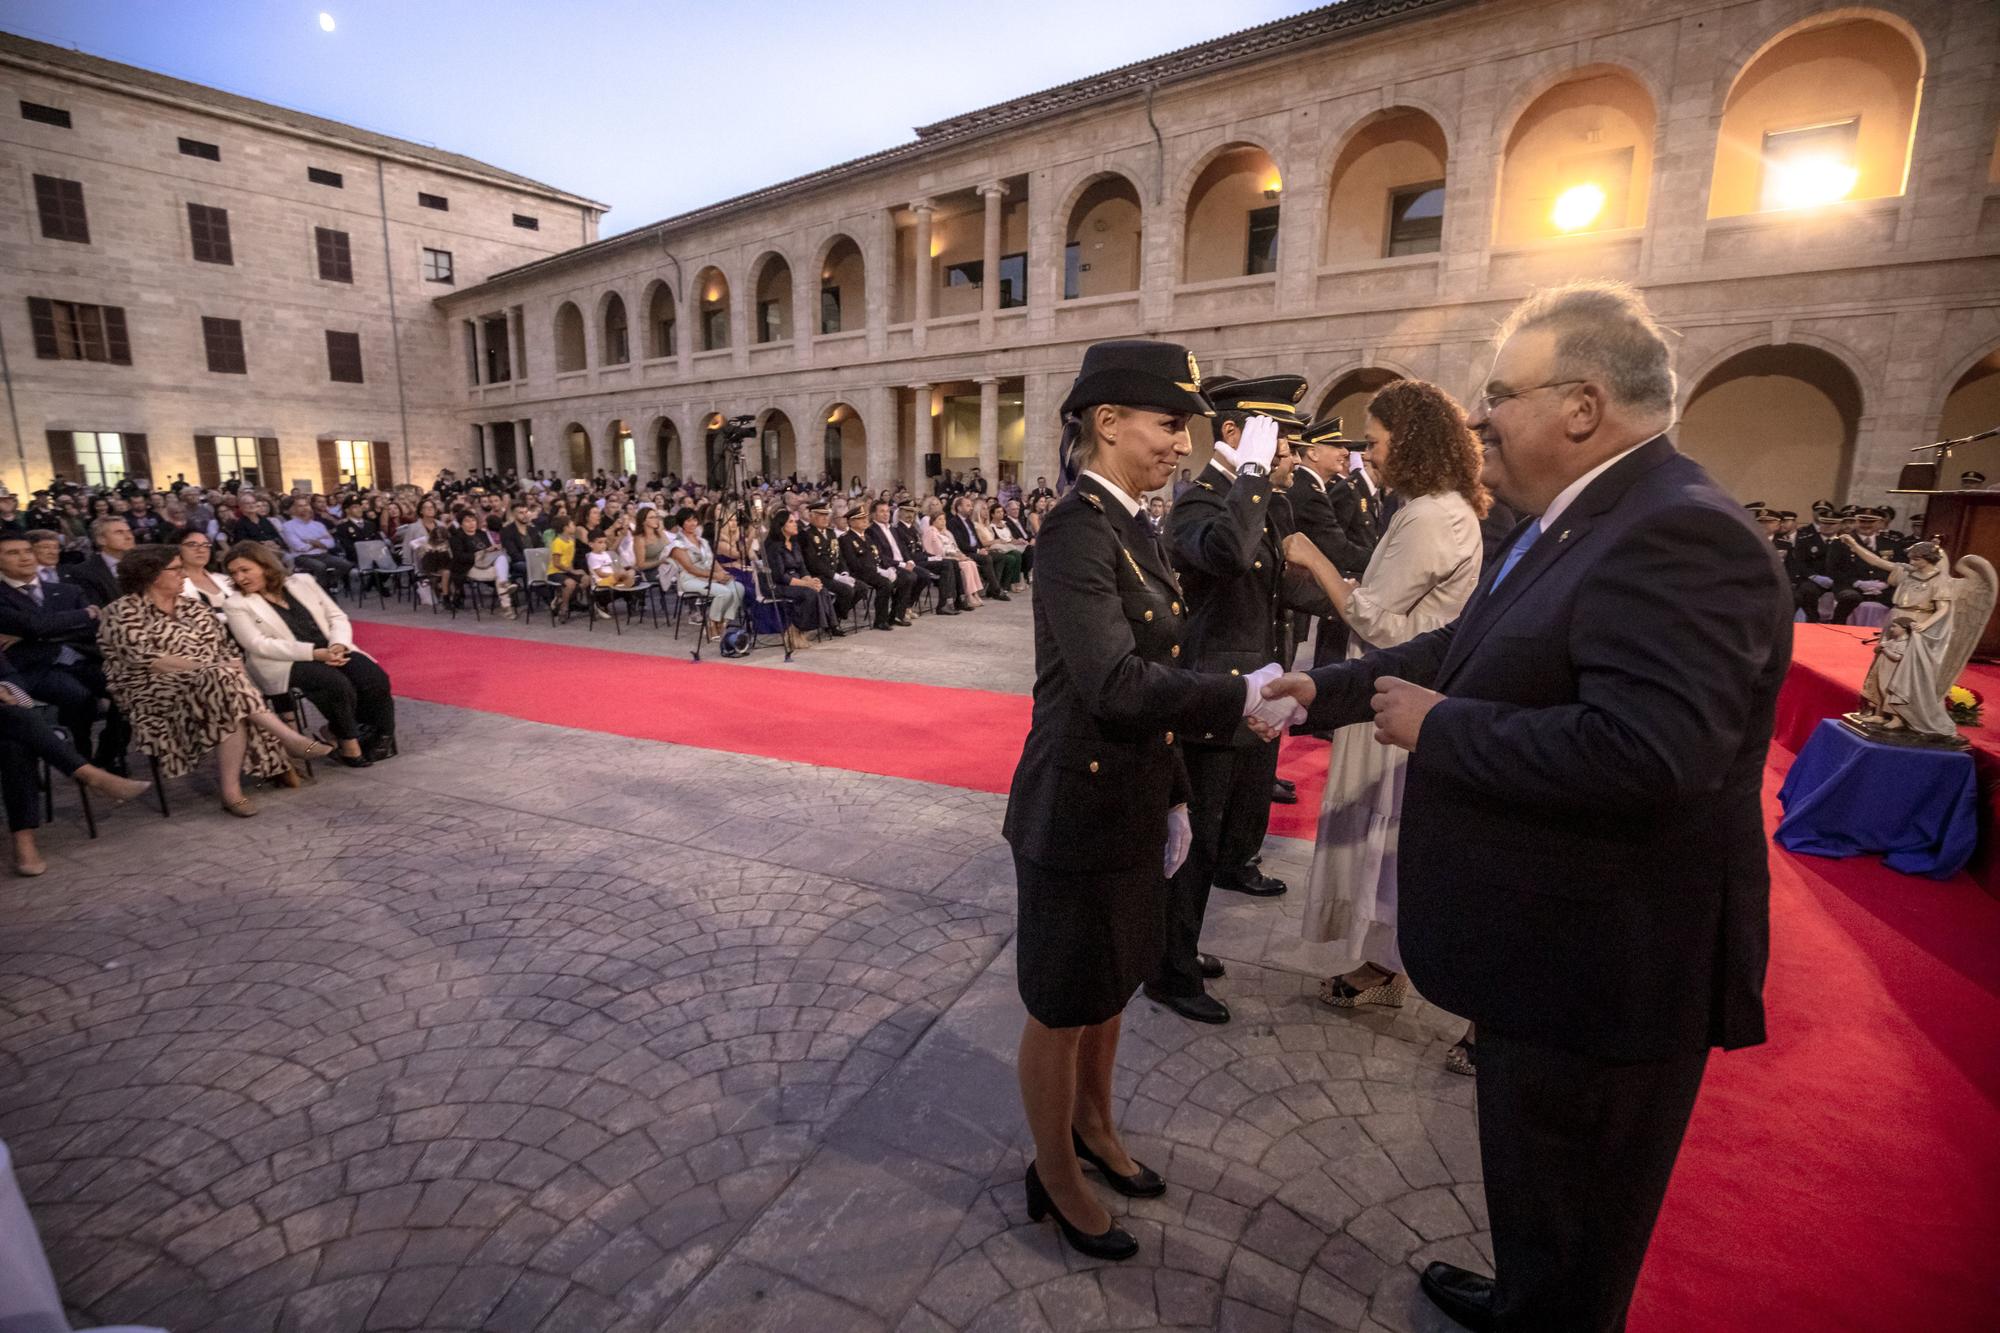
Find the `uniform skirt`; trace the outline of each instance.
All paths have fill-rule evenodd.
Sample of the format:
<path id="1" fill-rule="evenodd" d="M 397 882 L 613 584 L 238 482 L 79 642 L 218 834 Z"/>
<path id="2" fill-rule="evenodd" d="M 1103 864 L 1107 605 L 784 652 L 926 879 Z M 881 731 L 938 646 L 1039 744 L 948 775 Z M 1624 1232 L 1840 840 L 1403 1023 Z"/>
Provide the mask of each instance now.
<path id="1" fill-rule="evenodd" d="M 1048 1028 L 1096 1025 L 1121 1014 L 1137 988 L 1156 973 L 1164 951 L 1166 886 L 1161 864 L 1082 871 L 1058 868 L 1031 860 L 1015 851 L 1018 915 L 1017 973 L 1019 989 L 1029 1014 Z"/>

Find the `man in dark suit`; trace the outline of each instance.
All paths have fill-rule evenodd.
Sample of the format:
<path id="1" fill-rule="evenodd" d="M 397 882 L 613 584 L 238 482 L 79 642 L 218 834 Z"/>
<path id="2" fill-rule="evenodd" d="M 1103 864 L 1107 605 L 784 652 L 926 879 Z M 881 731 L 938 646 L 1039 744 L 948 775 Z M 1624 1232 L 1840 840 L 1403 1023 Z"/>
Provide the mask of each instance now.
<path id="1" fill-rule="evenodd" d="M 878 568 L 885 574 L 893 576 L 898 583 L 907 585 L 907 595 L 904 599 L 904 612 L 895 619 L 906 625 L 914 623 L 912 611 L 923 590 L 935 581 L 930 572 L 920 561 L 921 547 L 912 548 L 904 543 L 891 523 L 892 506 L 887 499 L 877 499 L 869 508 L 870 522 L 866 534 L 875 555 Z"/>
<path id="2" fill-rule="evenodd" d="M 918 506 L 906 500 L 894 507 L 894 520 L 889 529 L 897 548 L 912 561 L 925 579 L 937 588 L 936 612 L 940 615 L 957 615 L 966 603 L 957 561 L 948 559 L 931 559 L 923 546 L 922 535 L 917 526 Z"/>
<path id="3" fill-rule="evenodd" d="M 810 575 L 819 580 L 834 600 L 835 615 L 827 628 L 834 637 L 841 637 L 847 632 L 841 625 L 859 596 L 859 585 L 844 563 L 837 534 L 831 528 L 831 504 L 823 499 L 812 502 L 808 508 L 809 524 L 800 534 L 802 557 Z"/>
<path id="4" fill-rule="evenodd" d="M 1274 683 L 1267 691 L 1305 705 L 1312 724 L 1375 720 L 1377 738 L 1411 751 L 1401 818 L 1398 927 L 1411 978 L 1435 1004 L 1476 1022 L 1478 1118 L 1496 1278 L 1434 1262 L 1422 1276 L 1425 1294 L 1467 1328 L 1548 1333 L 1613 1333 L 1623 1320 L 1709 1052 L 1763 1041 L 1762 985 L 1768 948 L 1768 877 L 1760 789 L 1776 697 L 1789 663 L 1793 606 L 1773 552 L 1733 498 L 1665 437 L 1676 393 L 1667 343 L 1636 292 L 1622 284 L 1583 283 L 1536 293 L 1509 317 L 1477 415 L 1491 487 L 1529 515 L 1455 623 L 1397 647 Z"/>
<path id="5" fill-rule="evenodd" d="M 868 512 L 857 505 L 846 513 L 848 528 L 838 539 L 841 558 L 848 573 L 873 591 L 873 629 L 886 632 L 897 626 L 907 627 L 915 623 L 908 615 L 908 606 L 913 593 L 914 582 L 904 570 L 881 565 L 870 537 Z"/>
<path id="6" fill-rule="evenodd" d="M 93 606 L 102 607 L 121 595 L 116 572 L 119 559 L 136 544 L 130 528 L 123 517 L 103 517 L 94 521 L 89 529 L 94 551 L 81 563 L 68 567 L 63 576 L 82 591 L 86 600 Z"/>
<path id="7" fill-rule="evenodd" d="M 123 774 L 131 729 L 109 696 L 96 637 L 99 611 L 78 587 L 44 580 L 41 565 L 25 532 L 0 531 L 0 634 L 15 639 L 10 656 L 29 695 L 56 708 L 60 720 L 80 751 L 93 754 L 96 765 Z M 100 700 L 109 706 L 93 750 L 91 739 L 98 723 Z"/>
<path id="8" fill-rule="evenodd" d="M 970 495 L 962 493 L 953 500 L 947 521 L 947 526 L 961 552 L 973 561 L 981 576 L 987 599 L 995 601 L 1010 601 L 1010 596 L 999 583 L 991 554 L 979 540 L 973 520 L 974 501 Z"/>

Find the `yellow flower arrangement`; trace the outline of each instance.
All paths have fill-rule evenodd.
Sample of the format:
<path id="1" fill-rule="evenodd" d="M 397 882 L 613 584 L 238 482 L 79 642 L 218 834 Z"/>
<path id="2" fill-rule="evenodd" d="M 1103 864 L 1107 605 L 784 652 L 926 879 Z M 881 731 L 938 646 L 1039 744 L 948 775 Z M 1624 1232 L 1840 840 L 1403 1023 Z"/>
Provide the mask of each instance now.
<path id="1" fill-rule="evenodd" d="M 1976 725 L 1980 720 L 1983 697 L 1977 692 L 1961 684 L 1956 684 L 1947 691 L 1945 702 L 1953 721 L 1959 725 Z"/>

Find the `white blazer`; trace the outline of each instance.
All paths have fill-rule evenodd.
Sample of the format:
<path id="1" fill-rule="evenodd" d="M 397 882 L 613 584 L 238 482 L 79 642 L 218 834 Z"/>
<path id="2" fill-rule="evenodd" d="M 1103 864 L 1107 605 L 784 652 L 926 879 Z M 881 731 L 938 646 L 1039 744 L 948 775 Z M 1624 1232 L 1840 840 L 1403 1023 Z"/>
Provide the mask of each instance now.
<path id="1" fill-rule="evenodd" d="M 252 679 L 267 696 L 286 693 L 293 663 L 312 660 L 313 646 L 295 638 L 288 624 L 261 594 L 238 593 L 224 604 L 224 612 L 231 634 L 245 653 L 247 669 Z M 330 644 L 341 644 L 356 652 L 349 618 L 309 574 L 295 574 L 284 580 L 285 597 L 306 608 Z"/>

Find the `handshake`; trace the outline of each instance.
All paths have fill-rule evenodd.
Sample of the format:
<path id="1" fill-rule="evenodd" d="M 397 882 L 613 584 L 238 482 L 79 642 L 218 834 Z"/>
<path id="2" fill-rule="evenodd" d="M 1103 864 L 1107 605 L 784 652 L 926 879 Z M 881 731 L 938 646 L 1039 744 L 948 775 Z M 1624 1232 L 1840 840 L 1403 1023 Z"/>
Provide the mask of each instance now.
<path id="1" fill-rule="evenodd" d="M 1287 673 L 1276 663 L 1270 663 L 1245 677 L 1246 691 L 1243 715 L 1254 733 L 1266 740 L 1276 739 L 1286 729 L 1304 720 L 1315 692 L 1310 678 L 1302 673 Z"/>

